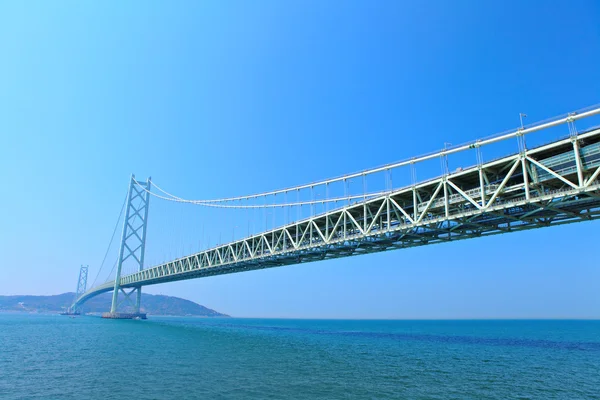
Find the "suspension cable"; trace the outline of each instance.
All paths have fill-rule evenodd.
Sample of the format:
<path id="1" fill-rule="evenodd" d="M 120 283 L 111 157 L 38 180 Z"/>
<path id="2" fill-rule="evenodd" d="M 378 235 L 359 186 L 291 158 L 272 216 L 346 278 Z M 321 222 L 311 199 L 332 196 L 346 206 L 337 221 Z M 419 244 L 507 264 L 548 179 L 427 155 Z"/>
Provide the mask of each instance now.
<path id="1" fill-rule="evenodd" d="M 167 200 L 210 206 L 212 203 L 215 207 L 226 208 L 247 208 L 238 206 L 227 206 L 218 203 L 225 203 L 259 198 L 277 194 L 289 192 L 337 182 L 345 182 L 350 179 L 380 172 L 440 157 L 445 157 L 449 155 L 516 137 L 531 133 L 580 119 L 600 114 L 599 104 L 567 114 L 551 118 L 526 126 L 511 130 L 459 145 L 449 147 L 442 150 L 425 154 L 421 156 L 354 173 L 288 188 L 250 195 L 216 199 L 194 200 L 186 200 L 176 196 L 164 190 L 153 182 L 153 186 L 167 197 L 151 193 L 153 196 Z M 297 206 L 324 203 L 323 201 L 313 201 L 276 205 L 262 205 L 258 208 L 270 207 Z"/>
<path id="2" fill-rule="evenodd" d="M 117 258 L 114 263 L 112 268 L 105 281 L 106 282 L 108 282 L 113 274 L 113 272 L 114 272 L 118 262 L 118 258 Z"/>
<path id="3" fill-rule="evenodd" d="M 168 197 L 157 194 L 149 190 L 133 178 L 134 182 L 137 186 L 151 195 L 160 199 L 170 201 L 182 203 L 194 204 L 207 207 L 220 208 L 236 208 L 240 209 L 249 208 L 255 208 L 259 209 L 264 208 L 281 208 L 294 206 L 298 206 L 329 203 L 344 200 L 363 199 L 366 195 L 354 195 L 335 198 L 295 202 L 289 203 L 260 204 L 250 205 L 235 205 L 219 204 L 203 200 L 190 200 L 171 195 L 173 197 Z M 390 191 L 382 191 L 378 192 L 367 193 L 366 197 L 370 198 L 388 193 Z M 158 187 L 153 180 L 153 187 Z M 159 189 L 157 189 L 164 193 L 169 193 Z"/>
<path id="4" fill-rule="evenodd" d="M 117 221 L 114 227 L 110 241 L 97 274 L 90 288 L 94 286 L 98 278 L 106 260 L 112 244 L 120 221 L 122 216 L 125 205 L 126 204 L 127 196 L 125 196 Z"/>

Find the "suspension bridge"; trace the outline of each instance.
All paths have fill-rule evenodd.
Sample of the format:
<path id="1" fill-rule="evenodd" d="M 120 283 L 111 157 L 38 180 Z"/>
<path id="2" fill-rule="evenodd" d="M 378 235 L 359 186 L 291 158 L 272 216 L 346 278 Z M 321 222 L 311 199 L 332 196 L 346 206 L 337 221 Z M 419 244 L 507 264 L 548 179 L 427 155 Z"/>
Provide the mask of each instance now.
<path id="1" fill-rule="evenodd" d="M 124 214 L 117 258 L 110 273 L 115 277 L 87 289 L 87 267 L 82 267 L 71 312 L 76 312 L 89 299 L 102 293 L 113 291 L 111 310 L 103 316 L 115 318 L 146 317 L 140 311 L 142 286 L 205 277 L 427 245 L 597 219 L 600 215 L 600 127 L 577 130 L 575 122 L 600 115 L 600 107 L 595 107 L 525 126 L 483 139 L 380 167 L 317 182 L 252 195 L 213 199 L 189 199 L 169 193 L 149 179 L 142 181 L 131 175 L 123 208 Z M 201 208 L 251 212 L 271 210 L 271 215 L 282 213 L 281 222 L 258 232 L 146 267 L 146 247 L 150 201 L 185 204 Z M 511 154 L 487 161 L 482 157 L 482 148 L 505 142 L 517 143 L 518 149 Z M 433 160 L 440 161 L 441 174 L 428 179 L 416 180 L 416 167 Z M 474 152 L 477 161 L 474 165 L 449 171 L 448 157 Z M 547 143 L 528 147 L 526 138 L 558 130 L 563 135 Z M 411 182 L 394 189 L 392 177 L 410 169 Z M 367 190 L 367 180 L 377 176 L 381 184 L 372 190 Z M 360 192 L 349 191 L 349 184 L 363 181 Z M 308 210 L 307 214 L 291 219 L 294 209 Z M 123 305 L 129 305 L 127 313 L 118 312 Z M 128 262 L 130 266 L 127 274 L 123 268 Z"/>

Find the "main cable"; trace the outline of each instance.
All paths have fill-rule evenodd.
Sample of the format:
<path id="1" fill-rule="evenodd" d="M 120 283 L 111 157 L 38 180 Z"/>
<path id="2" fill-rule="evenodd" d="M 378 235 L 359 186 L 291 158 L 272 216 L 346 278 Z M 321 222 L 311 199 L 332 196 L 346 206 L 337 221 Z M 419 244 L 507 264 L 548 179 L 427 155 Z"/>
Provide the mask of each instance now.
<path id="1" fill-rule="evenodd" d="M 383 191 L 364 194 L 317 200 L 304 201 L 300 202 L 250 205 L 235 205 L 217 204 L 203 200 L 190 200 L 181 198 L 170 194 L 157 186 L 153 180 L 152 186 L 171 197 L 161 196 L 151 191 L 142 185 L 134 178 L 134 182 L 137 186 L 151 195 L 157 198 L 164 200 L 182 203 L 193 204 L 207 207 L 220 208 L 227 208 L 240 209 L 253 208 L 257 209 L 268 208 L 281 208 L 294 206 L 298 206 L 329 203 L 346 200 L 363 199 L 366 197 L 371 198 L 389 193 L 389 191 Z"/>
<path id="2" fill-rule="evenodd" d="M 105 281 L 105 283 L 109 281 L 111 276 L 115 270 L 116 265 L 117 267 L 118 260 L 117 258 L 114 263 L 112 268 Z"/>
<path id="3" fill-rule="evenodd" d="M 127 195 L 126 195 L 123 202 L 119 215 L 119 216 L 115 225 L 113 231 L 108 247 L 104 255 L 101 265 L 95 278 L 90 288 L 94 287 L 95 284 L 98 278 L 106 260 L 114 239 L 119 223 L 121 219 L 126 202 L 127 198 Z"/>
<path id="4" fill-rule="evenodd" d="M 479 148 L 483 146 L 512 138 L 521 136 L 562 124 L 600 114 L 600 108 L 597 104 L 593 106 L 572 112 L 531 124 L 473 141 L 446 148 L 409 159 L 354 173 L 288 188 L 250 195 L 217 199 L 193 200 L 186 200 L 176 196 L 162 189 L 153 182 L 153 186 L 168 197 L 150 193 L 156 197 L 168 200 L 197 204 L 207 206 L 236 201 L 253 199 L 310 188 L 337 182 L 344 182 L 350 179 L 373 174 L 424 161 L 429 160 L 472 149 Z M 323 203 L 322 201 L 291 204 L 271 205 L 262 205 L 257 208 L 273 207 L 296 206 Z M 238 206 L 231 206 L 227 207 L 221 204 L 219 208 L 247 208 Z"/>

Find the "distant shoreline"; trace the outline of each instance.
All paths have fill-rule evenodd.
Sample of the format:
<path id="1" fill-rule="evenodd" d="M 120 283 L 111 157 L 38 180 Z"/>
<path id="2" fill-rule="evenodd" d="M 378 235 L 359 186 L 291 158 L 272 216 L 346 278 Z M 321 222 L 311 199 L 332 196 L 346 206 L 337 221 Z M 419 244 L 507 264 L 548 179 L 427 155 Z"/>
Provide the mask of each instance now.
<path id="1" fill-rule="evenodd" d="M 53 315 L 62 316 L 60 313 L 63 311 L 46 311 L 40 312 L 36 311 L 16 310 L 0 310 L 0 314 L 10 314 L 33 315 L 44 315 L 48 316 Z M 205 318 L 209 319 L 228 318 L 233 318 L 232 316 L 223 314 L 218 316 L 187 315 L 160 314 L 152 314 L 148 313 L 148 316 L 159 317 L 170 317 L 179 318 L 183 317 L 190 318 Z M 93 312 L 89 313 L 84 313 L 78 316 L 85 316 L 100 317 L 102 313 Z"/>
<path id="2" fill-rule="evenodd" d="M 228 315 L 212 316 L 190 315 L 154 314 L 148 314 L 149 317 L 174 318 L 227 319 L 231 318 L 235 319 L 254 320 L 278 320 L 301 321 L 342 321 L 391 322 L 397 321 L 406 322 L 512 322 L 510 321 L 518 322 L 571 321 L 575 322 L 579 321 L 596 322 L 600 322 L 600 317 L 578 318 L 567 317 L 541 318 L 532 317 L 528 318 L 437 318 L 423 318 L 419 319 L 411 318 L 335 318 L 331 317 L 327 318 L 323 318 L 279 317 L 237 317 Z M 44 312 L 13 310 L 0 310 L 0 315 L 5 314 L 60 316 L 60 311 Z M 101 317 L 101 313 L 94 312 L 81 314 L 81 316 Z"/>
<path id="3" fill-rule="evenodd" d="M 170 296 L 142 293 L 141 311 L 149 315 L 183 317 L 200 317 L 204 318 L 225 317 L 229 316 L 186 299 Z M 30 314 L 58 314 L 67 310 L 73 302 L 75 294 L 71 292 L 55 295 L 28 295 L 0 296 L 0 313 L 15 312 Z M 81 310 L 82 314 L 98 315 L 110 309 L 111 301 L 111 294 L 107 293 L 95 297 L 89 300 L 83 305 Z M 129 308 L 124 306 L 121 311 L 127 312 Z"/>

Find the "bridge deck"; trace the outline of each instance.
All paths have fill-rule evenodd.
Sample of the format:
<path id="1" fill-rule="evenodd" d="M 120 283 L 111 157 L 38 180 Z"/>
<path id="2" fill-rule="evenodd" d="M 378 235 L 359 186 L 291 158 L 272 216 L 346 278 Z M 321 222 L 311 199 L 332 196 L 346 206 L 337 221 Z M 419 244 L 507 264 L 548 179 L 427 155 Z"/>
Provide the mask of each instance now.
<path id="1" fill-rule="evenodd" d="M 272 230 L 121 277 L 121 286 L 125 288 L 231 273 L 431 244 L 595 219 L 600 216 L 600 128 L 530 150 L 391 192 Z M 89 290 L 77 302 L 82 303 L 88 298 L 113 289 L 114 281 Z"/>

